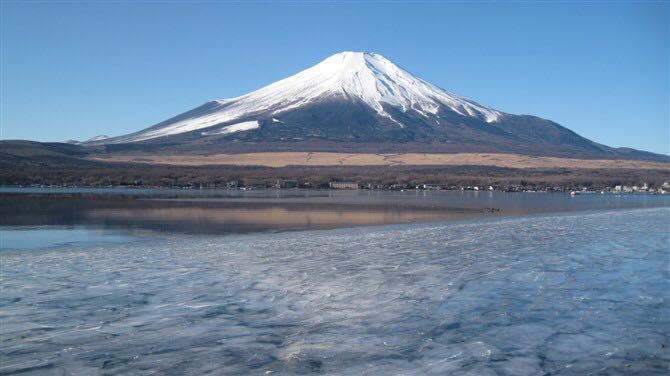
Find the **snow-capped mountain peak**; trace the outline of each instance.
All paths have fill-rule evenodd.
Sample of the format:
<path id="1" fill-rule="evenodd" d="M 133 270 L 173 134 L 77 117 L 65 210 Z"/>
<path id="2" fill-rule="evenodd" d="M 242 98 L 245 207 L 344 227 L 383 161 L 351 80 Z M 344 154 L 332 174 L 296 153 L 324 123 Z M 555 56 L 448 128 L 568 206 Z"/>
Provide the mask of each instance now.
<path id="1" fill-rule="evenodd" d="M 392 106 L 404 112 L 413 111 L 425 117 L 437 116 L 440 110 L 446 108 L 463 116 L 477 118 L 489 123 L 498 121 L 503 113 L 457 96 L 425 81 L 404 70 L 379 54 L 347 51 L 335 54 L 317 64 L 294 75 L 242 96 L 230 99 L 223 99 L 210 102 L 198 108 L 134 134 L 109 140 L 109 142 L 132 142 L 193 131 L 231 122 L 255 121 L 264 118 L 274 118 L 287 111 L 330 98 L 341 98 L 357 100 L 372 108 L 377 114 L 392 121 L 402 128 L 404 125 L 385 110 L 385 106 Z M 216 134 L 216 129 L 202 134 Z"/>
<path id="2" fill-rule="evenodd" d="M 488 122 L 496 121 L 502 113 L 458 97 L 409 73 L 379 54 L 359 52 L 342 52 L 331 56 L 311 68 L 241 98 L 258 96 L 269 97 L 282 93 L 290 93 L 303 98 L 297 104 L 327 95 L 343 95 L 359 99 L 373 108 L 382 115 L 389 116 L 384 110 L 382 103 L 398 107 L 405 111 L 412 109 L 424 115 L 437 113 L 440 105 L 445 105 L 461 115 L 482 117 Z"/>
<path id="3" fill-rule="evenodd" d="M 571 157 L 576 155 L 607 158 L 632 156 L 629 151 L 607 147 L 587 139 L 553 121 L 535 116 L 504 113 L 457 96 L 415 76 L 379 54 L 358 52 L 342 52 L 331 56 L 315 65 L 296 74 L 239 97 L 212 101 L 138 132 L 113 138 L 96 137 L 81 144 L 88 145 L 121 144 L 147 141 L 140 144 L 101 148 L 109 152 L 210 154 L 285 151 L 303 151 L 354 152 L 390 154 L 402 152 L 439 153 L 479 152 L 492 153 L 514 153 Z"/>

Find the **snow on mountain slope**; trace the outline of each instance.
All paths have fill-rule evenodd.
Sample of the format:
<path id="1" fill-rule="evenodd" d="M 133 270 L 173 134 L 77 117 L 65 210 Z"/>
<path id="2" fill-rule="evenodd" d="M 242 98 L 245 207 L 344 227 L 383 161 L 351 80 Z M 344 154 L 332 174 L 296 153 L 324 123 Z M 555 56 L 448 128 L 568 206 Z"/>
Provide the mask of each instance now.
<path id="1" fill-rule="evenodd" d="M 404 126 L 385 111 L 384 104 L 396 107 L 404 112 L 413 110 L 425 117 L 436 116 L 440 109 L 446 107 L 460 115 L 477 118 L 490 123 L 498 121 L 503 116 L 501 112 L 459 97 L 419 78 L 397 66 L 379 54 L 357 52 L 343 52 L 331 56 L 314 66 L 292 76 L 269 85 L 251 93 L 232 99 L 214 101 L 155 126 L 131 135 L 114 138 L 107 142 L 131 142 L 178 134 L 206 128 L 220 124 L 237 120 L 247 120 L 256 116 L 271 116 L 331 97 L 341 97 L 360 100 L 381 116 L 388 118 L 402 127 Z"/>
<path id="2" fill-rule="evenodd" d="M 238 123 L 226 126 L 218 130 L 207 132 L 203 132 L 202 135 L 224 134 L 228 134 L 237 132 L 250 130 L 259 128 L 260 126 L 258 121 L 245 121 L 247 122 Z"/>
<path id="3" fill-rule="evenodd" d="M 96 141 L 100 141 L 105 140 L 109 138 L 107 135 L 97 135 L 87 140 L 87 142 Z"/>

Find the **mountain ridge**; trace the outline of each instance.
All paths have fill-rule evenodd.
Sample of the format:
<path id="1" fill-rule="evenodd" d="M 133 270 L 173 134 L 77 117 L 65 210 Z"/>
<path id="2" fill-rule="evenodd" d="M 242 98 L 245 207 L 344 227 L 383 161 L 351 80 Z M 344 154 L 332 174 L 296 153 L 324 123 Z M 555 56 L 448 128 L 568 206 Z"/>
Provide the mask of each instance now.
<path id="1" fill-rule="evenodd" d="M 347 51 L 333 55 L 303 71 L 244 95 L 229 99 L 214 100 L 140 131 L 126 135 L 84 142 L 88 146 L 102 146 L 106 151 L 125 150 L 170 152 L 175 151 L 198 153 L 254 151 L 262 144 L 270 150 L 320 151 L 325 149 L 346 152 L 360 150 L 398 151 L 471 152 L 509 152 L 535 155 L 616 158 L 666 159 L 660 155 L 640 151 L 614 148 L 591 141 L 554 122 L 534 116 L 510 114 L 458 96 L 410 73 L 379 54 Z"/>

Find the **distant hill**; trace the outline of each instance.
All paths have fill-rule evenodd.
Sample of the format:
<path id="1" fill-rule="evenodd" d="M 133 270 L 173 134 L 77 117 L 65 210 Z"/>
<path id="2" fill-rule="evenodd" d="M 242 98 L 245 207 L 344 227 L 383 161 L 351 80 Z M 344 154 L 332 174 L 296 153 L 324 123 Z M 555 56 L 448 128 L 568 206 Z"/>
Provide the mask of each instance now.
<path id="1" fill-rule="evenodd" d="M 100 165 L 100 163 L 86 159 L 94 148 L 88 148 L 69 143 L 45 143 L 21 140 L 0 140 L 0 173 L 4 174 L 19 173 L 23 173 L 36 168 L 43 170 L 47 170 L 57 168 L 63 168 L 67 169 L 76 168 L 84 168 L 94 165 Z"/>
<path id="2" fill-rule="evenodd" d="M 175 187 L 225 186 L 229 181 L 242 181 L 248 186 L 274 187 L 278 181 L 297 181 L 305 187 L 328 187 L 329 181 L 353 181 L 376 185 L 406 184 L 412 186 L 425 183 L 438 182 L 444 185 L 470 186 L 523 187 L 530 189 L 544 189 L 558 186 L 568 189 L 583 187 L 611 187 L 622 184 L 634 185 L 648 183 L 655 188 L 669 180 L 670 163 L 646 160 L 618 160 L 529 157 L 522 155 L 487 153 L 426 154 L 416 153 L 382 155 L 361 153 L 273 152 L 238 154 L 199 154 L 183 155 L 170 153 L 162 154 L 136 154 L 147 149 L 140 145 L 136 153 L 114 154 L 104 149 L 118 145 L 85 146 L 62 143 L 44 143 L 15 140 L 0 141 L 0 185 L 46 185 Z"/>

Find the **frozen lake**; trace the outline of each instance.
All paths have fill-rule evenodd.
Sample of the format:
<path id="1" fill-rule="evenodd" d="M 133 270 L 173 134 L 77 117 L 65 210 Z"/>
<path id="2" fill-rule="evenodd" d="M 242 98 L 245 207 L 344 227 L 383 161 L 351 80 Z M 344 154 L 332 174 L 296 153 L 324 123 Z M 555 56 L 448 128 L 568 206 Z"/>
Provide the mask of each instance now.
<path id="1" fill-rule="evenodd" d="M 670 207 L 649 207 L 586 212 L 538 213 L 504 217 L 477 217 L 458 222 L 416 223 L 338 229 L 226 235 L 177 233 L 100 242 L 86 240 L 29 249 L 0 250 L 0 327 L 1 343 L 0 374 L 281 374 L 312 373 L 353 375 L 372 374 L 536 375 L 541 374 L 667 374 L 669 369 Z"/>

